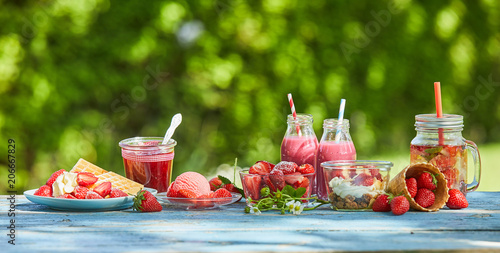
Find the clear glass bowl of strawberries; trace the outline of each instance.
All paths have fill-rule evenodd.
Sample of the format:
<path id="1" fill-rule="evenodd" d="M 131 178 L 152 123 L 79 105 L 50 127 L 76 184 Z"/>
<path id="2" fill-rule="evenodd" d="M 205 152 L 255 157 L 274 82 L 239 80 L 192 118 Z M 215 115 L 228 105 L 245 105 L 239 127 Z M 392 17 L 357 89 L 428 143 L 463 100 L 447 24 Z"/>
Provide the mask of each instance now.
<path id="1" fill-rule="evenodd" d="M 329 200 L 333 209 L 338 210 L 371 210 L 373 204 L 378 196 L 385 193 L 390 177 L 390 170 L 393 166 L 393 162 L 383 161 L 357 160 L 345 160 L 343 161 L 333 161 L 320 163 L 324 170 L 325 182 L 328 193 Z"/>
<path id="2" fill-rule="evenodd" d="M 307 198 L 311 196 L 312 187 L 312 183 L 314 179 L 315 171 L 313 166 L 309 164 L 298 165 L 293 162 L 282 161 L 275 165 L 266 161 L 259 161 L 248 169 L 239 171 L 247 203 L 254 202 L 262 198 L 261 191 L 265 188 L 269 188 L 270 192 L 275 192 L 278 190 L 282 190 L 286 185 L 290 185 L 295 189 L 302 187 L 306 189 L 306 191 L 302 197 Z"/>

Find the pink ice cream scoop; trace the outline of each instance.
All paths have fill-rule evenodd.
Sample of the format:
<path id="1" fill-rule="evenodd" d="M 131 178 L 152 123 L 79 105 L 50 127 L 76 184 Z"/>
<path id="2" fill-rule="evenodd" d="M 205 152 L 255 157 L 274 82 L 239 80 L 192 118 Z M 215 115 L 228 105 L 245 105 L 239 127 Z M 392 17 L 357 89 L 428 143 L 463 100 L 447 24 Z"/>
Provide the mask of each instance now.
<path id="1" fill-rule="evenodd" d="M 209 194 L 211 192 L 209 183 L 206 178 L 202 175 L 196 172 L 185 172 L 177 177 L 171 186 L 173 190 L 177 192 L 182 189 L 187 189 L 192 191 L 198 196 Z"/>

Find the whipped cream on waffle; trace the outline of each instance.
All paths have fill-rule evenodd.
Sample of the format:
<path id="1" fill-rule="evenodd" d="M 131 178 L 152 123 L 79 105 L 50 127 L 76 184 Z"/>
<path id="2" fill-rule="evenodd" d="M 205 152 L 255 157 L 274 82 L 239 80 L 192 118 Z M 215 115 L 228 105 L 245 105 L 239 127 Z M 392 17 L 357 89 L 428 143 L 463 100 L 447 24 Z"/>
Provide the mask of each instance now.
<path id="1" fill-rule="evenodd" d="M 77 173 L 65 172 L 62 173 L 64 174 L 59 175 L 55 181 L 52 186 L 53 192 L 53 197 L 57 197 L 68 193 L 68 194 L 73 192 L 75 187 L 78 186 L 77 179 Z"/>
<path id="2" fill-rule="evenodd" d="M 335 177 L 328 183 L 334 193 L 338 195 L 342 198 L 345 198 L 348 194 L 357 198 L 361 198 L 364 194 L 368 194 L 372 196 L 376 196 L 380 194 L 384 193 L 383 188 L 382 182 L 376 179 L 372 186 L 353 185 L 350 180 L 346 180 L 340 177 Z"/>

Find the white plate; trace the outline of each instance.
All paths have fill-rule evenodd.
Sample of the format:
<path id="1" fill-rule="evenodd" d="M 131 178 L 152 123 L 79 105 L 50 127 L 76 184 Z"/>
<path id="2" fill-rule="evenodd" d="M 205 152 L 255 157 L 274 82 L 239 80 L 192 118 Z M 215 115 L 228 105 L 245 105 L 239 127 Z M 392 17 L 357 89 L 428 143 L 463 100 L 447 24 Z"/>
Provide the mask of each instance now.
<path id="1" fill-rule="evenodd" d="M 57 210 L 70 211 L 79 211 L 83 212 L 94 211 L 107 211 L 120 210 L 124 209 L 131 208 L 133 204 L 133 196 L 121 197 L 117 198 L 97 199 L 65 199 L 39 196 L 33 195 L 37 189 L 33 189 L 24 192 L 24 196 L 29 200 L 34 203 L 48 206 L 49 208 Z M 143 188 L 156 196 L 158 190 L 150 188 Z"/>
<path id="2" fill-rule="evenodd" d="M 224 205 L 228 205 L 234 203 L 242 198 L 241 194 L 235 193 L 231 193 L 233 197 L 221 198 L 187 198 L 167 197 L 165 192 L 156 195 L 157 199 L 158 199 L 167 204 L 167 207 L 171 207 L 180 209 L 193 210 L 203 210 L 217 208 Z"/>

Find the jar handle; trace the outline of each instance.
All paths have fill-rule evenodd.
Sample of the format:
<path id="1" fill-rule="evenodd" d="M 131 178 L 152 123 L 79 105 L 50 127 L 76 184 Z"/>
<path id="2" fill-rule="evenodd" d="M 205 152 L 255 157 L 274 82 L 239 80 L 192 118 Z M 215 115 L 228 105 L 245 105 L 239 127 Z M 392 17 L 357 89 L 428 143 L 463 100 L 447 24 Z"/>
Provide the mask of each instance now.
<path id="1" fill-rule="evenodd" d="M 478 187 L 480 182 L 481 172 L 481 161 L 479 152 L 477 146 L 474 142 L 467 140 L 466 141 L 466 149 L 468 149 L 471 153 L 473 158 L 474 170 L 474 178 L 472 182 L 468 184 L 467 185 L 467 192 L 471 192 L 476 190 Z"/>

